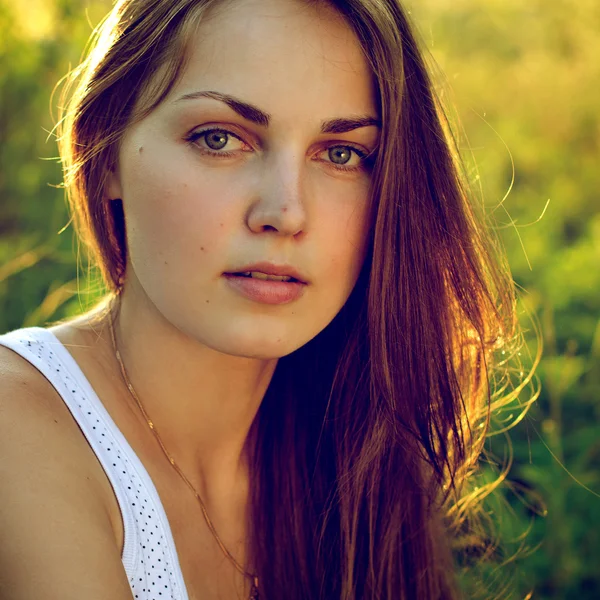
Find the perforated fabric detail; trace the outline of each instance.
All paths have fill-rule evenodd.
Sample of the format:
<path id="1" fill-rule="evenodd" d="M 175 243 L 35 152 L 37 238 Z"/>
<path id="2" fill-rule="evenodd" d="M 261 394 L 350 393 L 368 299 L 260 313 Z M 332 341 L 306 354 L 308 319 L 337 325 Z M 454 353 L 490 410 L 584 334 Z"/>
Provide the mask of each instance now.
<path id="1" fill-rule="evenodd" d="M 162 503 L 147 471 L 106 410 L 85 376 L 70 353 L 51 331 L 36 326 L 15 330 L 0 336 L 0 343 L 16 352 L 38 369 L 55 388 L 71 412 L 103 468 L 113 488 L 121 513 L 124 529 L 124 545 L 121 557 L 135 600 L 189 600 L 180 567 L 172 534 Z"/>

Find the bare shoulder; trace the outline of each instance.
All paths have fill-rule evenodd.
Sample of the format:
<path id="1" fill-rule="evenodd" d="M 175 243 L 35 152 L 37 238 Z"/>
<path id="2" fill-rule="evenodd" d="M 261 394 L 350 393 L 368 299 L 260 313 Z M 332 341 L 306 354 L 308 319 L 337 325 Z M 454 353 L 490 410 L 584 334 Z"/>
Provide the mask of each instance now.
<path id="1" fill-rule="evenodd" d="M 0 437 L 0 447 L 3 453 L 10 452 L 10 441 L 19 441 L 21 446 L 25 444 L 29 446 L 50 444 L 50 448 L 73 442 L 75 430 L 68 425 L 72 419 L 68 410 L 52 386 L 34 366 L 15 352 L 4 346 L 0 346 L 0 429 L 3 433 Z"/>
<path id="2" fill-rule="evenodd" d="M 25 359 L 5 346 L 0 346 L 0 432 L 0 448 L 4 457 L 13 453 L 16 461 L 25 446 L 31 452 L 41 453 L 71 450 L 87 445 L 79 428 L 59 395 L 43 374 Z M 71 458 L 64 457 L 70 467 L 74 468 L 78 471 L 86 466 L 86 456 L 79 453 Z M 56 466 L 56 471 L 65 471 L 64 467 Z M 10 443 L 19 442 L 15 447 Z"/>
<path id="3" fill-rule="evenodd" d="M 94 455 L 62 399 L 42 374 L 26 360 L 8 348 L 0 345 L 0 482 L 0 564 L 0 598 L 22 599 L 38 597 L 53 598 L 114 598 L 118 600 L 130 600 L 131 594 L 101 487 Z"/>

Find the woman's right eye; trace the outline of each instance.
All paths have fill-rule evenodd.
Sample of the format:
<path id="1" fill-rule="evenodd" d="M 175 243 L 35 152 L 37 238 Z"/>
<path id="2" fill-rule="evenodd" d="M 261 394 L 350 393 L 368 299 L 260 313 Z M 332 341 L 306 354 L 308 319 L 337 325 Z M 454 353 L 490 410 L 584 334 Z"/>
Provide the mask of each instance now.
<path id="1" fill-rule="evenodd" d="M 217 156 L 231 156 L 236 152 L 244 149 L 247 145 L 243 142 L 239 136 L 227 130 L 218 128 L 209 128 L 207 129 L 194 131 L 188 136 L 187 141 L 205 153 Z M 235 140 L 239 141 L 239 147 L 227 150 L 223 150 Z"/>

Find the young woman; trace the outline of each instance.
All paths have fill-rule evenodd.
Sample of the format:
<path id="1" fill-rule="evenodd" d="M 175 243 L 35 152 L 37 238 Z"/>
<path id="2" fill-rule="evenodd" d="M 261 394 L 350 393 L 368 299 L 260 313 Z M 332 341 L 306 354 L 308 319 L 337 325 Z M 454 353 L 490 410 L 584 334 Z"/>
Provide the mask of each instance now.
<path id="1" fill-rule="evenodd" d="M 12 599 L 259 599 L 428 600 L 459 598 L 452 541 L 466 515 L 465 486 L 479 456 L 496 396 L 491 392 L 490 372 L 504 369 L 495 354 L 514 350 L 518 336 L 512 280 L 492 231 L 465 191 L 445 123 L 405 13 L 398 0 L 120 0 L 97 33 L 86 61 L 74 72 L 60 129 L 65 180 L 78 233 L 99 268 L 109 292 L 95 310 L 45 328 L 25 328 L 0 335 L 0 453 L 0 597 Z"/>

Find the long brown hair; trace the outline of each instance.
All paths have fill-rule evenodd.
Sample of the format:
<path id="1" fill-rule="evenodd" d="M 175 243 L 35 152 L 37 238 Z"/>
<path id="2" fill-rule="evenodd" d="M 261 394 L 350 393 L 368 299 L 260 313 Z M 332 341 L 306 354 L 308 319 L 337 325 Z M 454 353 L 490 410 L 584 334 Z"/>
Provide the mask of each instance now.
<path id="1" fill-rule="evenodd" d="M 252 468 L 250 557 L 261 582 L 261 599 L 448 599 L 460 597 L 452 539 L 463 531 L 477 504 L 468 489 L 495 408 L 515 399 L 533 373 L 513 389 L 497 383 L 506 380 L 506 357 L 515 355 L 520 343 L 515 288 L 499 241 L 483 209 L 470 197 L 450 132 L 408 17 L 398 0 L 329 0 L 354 30 L 370 64 L 377 87 L 382 124 L 381 147 L 372 174 L 372 226 L 368 254 L 354 290 L 339 314 L 319 335 L 297 351 L 281 359 L 247 438 Z M 186 65 L 186 41 L 208 8 L 220 0 L 121 0 L 96 32 L 86 59 L 72 72 L 63 91 L 64 110 L 59 125 L 59 142 L 68 196 L 79 238 L 85 243 L 111 296 L 123 286 L 127 255 L 124 218 L 120 203 L 104 201 L 105 176 L 116 161 L 119 143 L 128 125 L 150 113 L 170 91 Z"/>

